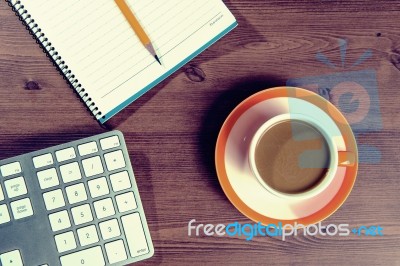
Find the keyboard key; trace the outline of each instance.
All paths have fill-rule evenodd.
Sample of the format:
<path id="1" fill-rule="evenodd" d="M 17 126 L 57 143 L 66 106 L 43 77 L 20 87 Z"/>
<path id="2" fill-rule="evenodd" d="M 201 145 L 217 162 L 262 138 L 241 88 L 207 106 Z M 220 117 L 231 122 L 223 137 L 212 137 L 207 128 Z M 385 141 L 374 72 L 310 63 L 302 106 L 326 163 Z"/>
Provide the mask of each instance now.
<path id="1" fill-rule="evenodd" d="M 61 189 L 57 189 L 43 194 L 43 196 L 45 204 L 47 210 L 53 210 L 65 206 L 65 202 L 63 194 Z"/>
<path id="2" fill-rule="evenodd" d="M 8 180 L 7 179 L 4 183 L 7 193 L 8 197 L 11 198 L 12 198 L 27 194 L 27 190 L 24 178 L 22 177 L 18 177 Z"/>
<path id="3" fill-rule="evenodd" d="M 3 177 L 12 176 L 10 175 L 18 174 L 22 172 L 21 166 L 19 162 L 14 162 L 9 164 L 1 166 L 0 165 L 0 170 Z"/>
<path id="4" fill-rule="evenodd" d="M 58 231 L 71 227 L 71 225 L 68 213 L 66 210 L 62 210 L 64 211 L 57 212 L 49 215 L 50 224 L 53 231 L 54 232 Z"/>
<path id="5" fill-rule="evenodd" d="M 118 136 L 113 136 L 111 137 L 105 138 L 100 140 L 100 143 L 102 150 L 106 150 L 120 146 L 120 144 Z"/>
<path id="6" fill-rule="evenodd" d="M 90 206 L 88 205 L 90 204 L 86 204 L 76 207 L 72 208 L 71 211 L 73 219 L 75 225 L 78 225 L 83 224 L 88 222 L 93 221 L 93 218 Z"/>
<path id="7" fill-rule="evenodd" d="M 127 171 L 123 171 L 115 174 L 110 175 L 110 178 L 112 186 L 114 192 L 117 192 L 126 189 L 131 188 L 131 184 L 129 176 Z"/>
<path id="8" fill-rule="evenodd" d="M 86 177 L 90 177 L 96 175 L 101 174 L 104 172 L 103 167 L 103 165 L 101 161 L 100 156 L 96 156 L 96 157 L 89 158 L 82 161 L 82 163 L 84 171 Z"/>
<path id="9" fill-rule="evenodd" d="M 122 240 L 118 240 L 113 242 L 105 244 L 105 248 L 108 260 L 110 264 L 111 264 L 123 261 L 127 259 L 127 255 L 126 253 L 124 244 Z"/>
<path id="10" fill-rule="evenodd" d="M 121 219 L 126 236 L 127 241 L 131 257 L 136 257 L 148 253 L 149 251 L 147 244 L 145 235 L 143 230 L 142 223 L 140 218 L 139 213 L 134 213 L 122 217 Z"/>
<path id="11" fill-rule="evenodd" d="M 87 196 L 85 188 L 83 183 L 81 183 L 74 185 L 70 186 L 65 189 L 69 203 L 72 204 L 80 202 L 87 200 Z"/>
<path id="12" fill-rule="evenodd" d="M 38 172 L 37 175 L 41 189 L 45 189 L 59 185 L 59 180 L 58 175 L 55 168 L 51 168 L 43 171 Z"/>
<path id="13" fill-rule="evenodd" d="M 39 168 L 51 165 L 54 163 L 52 154 L 50 153 L 46 153 L 48 154 L 42 154 L 44 155 L 37 156 L 32 159 L 33 161 L 34 166 L 36 169 Z"/>
<path id="14" fill-rule="evenodd" d="M 22 258 L 19 250 L 14 250 L 0 255 L 0 258 L 2 266 L 23 266 Z"/>
<path id="15" fill-rule="evenodd" d="M 68 183 L 73 181 L 78 180 L 82 178 L 78 163 L 77 162 L 73 162 L 65 165 L 60 166 L 60 170 L 62 179 L 64 183 Z"/>
<path id="16" fill-rule="evenodd" d="M 91 197 L 94 198 L 109 194 L 109 189 L 107 181 L 105 177 L 102 177 L 97 179 L 91 180 L 88 183 L 88 185 Z"/>
<path id="17" fill-rule="evenodd" d="M 4 195 L 1 185 L 0 186 L 0 201 L 3 201 L 5 199 L 4 196 Z"/>
<path id="18" fill-rule="evenodd" d="M 113 220 L 106 221 L 99 224 L 100 231 L 103 239 L 106 240 L 113 238 L 121 235 L 120 228 L 117 219 L 111 219 Z"/>
<path id="19" fill-rule="evenodd" d="M 91 225 L 77 230 L 77 233 L 79 240 L 81 246 L 86 246 L 95 243 L 99 242 L 99 240 L 97 232 L 95 225 Z"/>
<path id="20" fill-rule="evenodd" d="M 12 202 L 11 203 L 11 208 L 13 215 L 16 220 L 31 216 L 33 215 L 33 211 L 30 199 L 29 198 L 26 198 Z"/>
<path id="21" fill-rule="evenodd" d="M 96 142 L 93 141 L 93 142 L 86 143 L 78 146 L 78 150 L 80 155 L 83 156 L 98 152 L 98 148 Z"/>
<path id="22" fill-rule="evenodd" d="M 104 266 L 105 264 L 104 258 L 102 250 L 100 246 L 96 246 L 91 248 L 73 253 L 60 257 L 61 265 L 64 266 L 78 265 L 89 266 L 94 266 L 92 265 L 100 266 Z"/>
<path id="23" fill-rule="evenodd" d="M 74 149 L 75 148 L 71 147 L 69 148 L 68 148 L 61 150 L 55 152 L 56 157 L 58 162 L 61 162 L 76 158 L 76 154 Z"/>
<path id="24" fill-rule="evenodd" d="M 124 212 L 136 209 L 137 207 L 133 192 L 129 192 L 124 194 L 116 196 L 116 199 L 119 212 Z"/>
<path id="25" fill-rule="evenodd" d="M 113 152 L 105 154 L 104 156 L 106 163 L 107 168 L 110 172 L 111 171 L 125 167 L 125 162 L 122 151 L 120 150 L 118 150 Z"/>
<path id="26" fill-rule="evenodd" d="M 95 202 L 94 203 L 95 212 L 98 219 L 106 218 L 115 214 L 115 211 L 113 203 L 110 197 L 106 199 Z"/>
<path id="27" fill-rule="evenodd" d="M 71 250 L 75 249 L 77 247 L 76 242 L 74 235 L 72 231 L 70 231 L 68 232 L 54 236 L 58 252 L 60 253 Z"/>
<path id="28" fill-rule="evenodd" d="M 7 205 L 3 204 L 4 205 L 0 205 L 0 225 L 11 221 Z"/>

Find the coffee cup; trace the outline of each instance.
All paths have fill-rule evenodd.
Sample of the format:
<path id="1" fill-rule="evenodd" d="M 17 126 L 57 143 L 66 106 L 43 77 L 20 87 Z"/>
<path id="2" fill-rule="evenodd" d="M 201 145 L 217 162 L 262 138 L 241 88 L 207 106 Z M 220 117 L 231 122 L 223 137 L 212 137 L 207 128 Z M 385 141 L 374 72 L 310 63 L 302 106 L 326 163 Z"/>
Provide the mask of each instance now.
<path id="1" fill-rule="evenodd" d="M 270 119 L 264 123 L 257 129 L 250 142 L 248 153 L 250 169 L 261 185 L 268 191 L 281 198 L 288 199 L 299 200 L 311 198 L 320 194 L 331 184 L 334 179 L 339 166 L 350 166 L 354 164 L 355 160 L 355 154 L 350 151 L 339 151 L 331 134 L 316 121 L 312 118 L 301 114 L 281 114 Z"/>

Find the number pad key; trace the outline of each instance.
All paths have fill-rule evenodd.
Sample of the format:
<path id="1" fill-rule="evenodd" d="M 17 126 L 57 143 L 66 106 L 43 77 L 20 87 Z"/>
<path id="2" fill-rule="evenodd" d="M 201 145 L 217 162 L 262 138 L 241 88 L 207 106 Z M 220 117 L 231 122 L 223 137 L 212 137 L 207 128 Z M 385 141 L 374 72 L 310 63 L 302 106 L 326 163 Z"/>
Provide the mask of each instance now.
<path id="1" fill-rule="evenodd" d="M 122 151 L 120 150 L 118 150 L 113 152 L 105 154 L 104 156 L 106 163 L 107 168 L 110 172 L 111 171 L 122 168 L 126 166 Z"/>
<path id="2" fill-rule="evenodd" d="M 88 222 L 93 221 L 93 218 L 90 206 L 88 205 L 90 204 L 86 204 L 76 207 L 72 208 L 71 211 L 73 219 L 75 225 L 78 225 L 83 224 Z"/>
<path id="3" fill-rule="evenodd" d="M 71 225 L 68 213 L 65 209 L 64 211 L 62 211 L 55 213 L 49 215 L 50 224 L 53 231 L 54 232 L 58 231 L 71 227 Z"/>
<path id="4" fill-rule="evenodd" d="M 111 264 L 119 262 L 127 259 L 127 255 L 126 253 L 124 244 L 122 240 L 118 240 L 113 242 L 105 244 L 105 247 L 109 263 Z"/>
<path id="5" fill-rule="evenodd" d="M 77 162 L 73 162 L 65 165 L 60 166 L 60 170 L 62 178 L 64 183 L 68 183 L 73 181 L 78 180 L 82 178 L 78 163 Z"/>
<path id="6" fill-rule="evenodd" d="M 111 219 L 113 220 L 106 221 L 99 224 L 100 231 L 103 239 L 106 240 L 113 238 L 121 235 L 120 228 L 117 219 Z"/>
<path id="7" fill-rule="evenodd" d="M 103 167 L 103 165 L 101 161 L 100 156 L 94 156 L 96 157 L 89 158 L 82 161 L 82 163 L 84 171 L 86 177 L 90 177 L 96 175 L 101 174 L 104 172 Z"/>
<path id="8" fill-rule="evenodd" d="M 115 174 L 110 175 L 110 178 L 112 186 L 113 191 L 116 192 L 126 189 L 130 188 L 131 186 L 129 175 L 127 171 L 123 171 Z"/>
<path id="9" fill-rule="evenodd" d="M 109 194 L 109 189 L 107 181 L 105 177 L 102 177 L 97 179 L 91 180 L 88 183 L 88 185 L 91 197 L 94 198 Z"/>
<path id="10" fill-rule="evenodd" d="M 0 225 L 11 221 L 10 216 L 7 205 L 3 204 L 4 205 L 0 205 Z"/>
<path id="11" fill-rule="evenodd" d="M 146 237 L 143 230 L 141 219 L 139 213 L 134 213 L 121 217 L 122 224 L 127 238 L 128 248 L 129 246 L 130 255 L 133 257 L 139 256 L 145 254 L 149 252 L 149 247 L 148 249 Z"/>
<path id="12" fill-rule="evenodd" d="M 106 218 L 115 214 L 115 211 L 113 203 L 110 197 L 106 199 L 95 202 L 94 203 L 95 212 L 98 219 Z"/>
<path id="13" fill-rule="evenodd" d="M 53 210 L 65 206 L 65 202 L 63 194 L 61 189 L 57 189 L 43 194 L 43 196 L 45 204 L 47 210 Z"/>
<path id="14" fill-rule="evenodd" d="M 77 232 L 79 240 L 81 246 L 85 246 L 98 242 L 99 240 L 96 228 L 94 225 L 93 225 L 78 229 Z"/>
<path id="15" fill-rule="evenodd" d="M 58 252 L 62 253 L 63 252 L 75 249 L 77 247 L 75 237 L 72 231 L 70 231 L 68 232 L 54 236 Z"/>
<path id="16" fill-rule="evenodd" d="M 105 264 L 104 258 L 102 250 L 100 246 L 98 246 L 91 248 L 73 253 L 60 257 L 61 265 L 64 266 L 79 265 L 88 266 L 94 266 L 92 265 L 100 266 L 104 266 Z"/>
<path id="17" fill-rule="evenodd" d="M 137 205 L 134 197 L 133 192 L 129 192 L 124 194 L 116 196 L 116 199 L 119 212 L 124 212 L 136 209 L 137 207 Z"/>
<path id="18" fill-rule="evenodd" d="M 41 189 L 45 189 L 59 185 L 59 179 L 55 168 L 51 168 L 51 169 L 44 170 L 37 173 L 37 175 Z"/>
<path id="19" fill-rule="evenodd" d="M 4 183 L 7 193 L 8 197 L 11 198 L 12 198 L 27 194 L 27 190 L 24 178 L 22 177 L 18 177 L 8 180 L 7 179 Z"/>
<path id="20" fill-rule="evenodd" d="M 78 183 L 80 184 L 73 185 L 66 188 L 66 192 L 69 203 L 72 204 L 80 202 L 87 200 L 87 196 L 85 188 L 83 183 Z"/>

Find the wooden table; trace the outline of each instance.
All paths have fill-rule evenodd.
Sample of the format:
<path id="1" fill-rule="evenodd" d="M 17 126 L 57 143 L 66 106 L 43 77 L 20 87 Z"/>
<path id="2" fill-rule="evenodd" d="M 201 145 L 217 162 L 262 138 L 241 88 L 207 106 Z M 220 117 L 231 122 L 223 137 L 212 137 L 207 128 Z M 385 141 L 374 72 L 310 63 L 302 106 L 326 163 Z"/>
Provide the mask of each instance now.
<path id="1" fill-rule="evenodd" d="M 108 129 L 119 129 L 125 135 L 156 250 L 155 256 L 144 263 L 182 265 L 198 264 L 331 265 L 400 265 L 400 178 L 399 151 L 400 107 L 399 103 L 400 65 L 400 1 L 285 1 L 227 0 L 226 3 L 238 20 L 239 26 L 225 37 L 113 118 L 107 125 Z M 222 123 L 229 113 L 241 100 L 262 89 L 286 84 L 288 79 L 332 74 L 372 68 L 376 73 L 382 129 L 375 129 L 373 124 L 368 132 L 360 133 L 357 142 L 374 146 L 381 151 L 381 161 L 373 163 L 361 163 L 355 187 L 344 205 L 323 223 L 347 223 L 353 226 L 381 225 L 385 236 L 312 237 L 296 236 L 284 242 L 276 238 L 258 237 L 248 242 L 241 237 L 188 237 L 188 222 L 195 218 L 197 223 L 226 224 L 237 221 L 241 223 L 251 222 L 232 206 L 221 189 L 214 169 L 214 151 L 216 138 Z M 5 3 L 0 2 L 0 159 L 6 158 L 106 131 L 90 115 Z M 346 66 L 342 68 L 338 40 L 348 40 Z M 372 50 L 372 57 L 358 66 L 350 67 L 366 49 Z M 333 69 L 315 59 L 318 52 L 324 53 L 337 67 Z"/>

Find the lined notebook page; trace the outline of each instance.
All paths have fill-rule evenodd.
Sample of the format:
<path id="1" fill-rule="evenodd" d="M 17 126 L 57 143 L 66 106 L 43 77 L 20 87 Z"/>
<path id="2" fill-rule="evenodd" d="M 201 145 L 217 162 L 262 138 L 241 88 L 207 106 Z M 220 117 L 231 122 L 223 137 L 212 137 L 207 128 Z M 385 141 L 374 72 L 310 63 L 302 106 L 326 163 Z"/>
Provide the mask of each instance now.
<path id="1" fill-rule="evenodd" d="M 178 0 L 132 0 L 126 1 L 150 38 L 162 63 L 161 67 L 144 47 L 113 0 L 98 0 L 94 1 L 74 0 L 37 0 L 31 1 L 23 0 L 23 5 L 51 42 L 53 46 L 88 93 L 102 113 L 107 115 L 106 119 L 113 115 L 147 90 L 173 71 L 186 59 L 201 51 L 207 43 L 214 41 L 236 25 L 235 19 L 223 3 L 219 0 L 184 1 Z"/>

